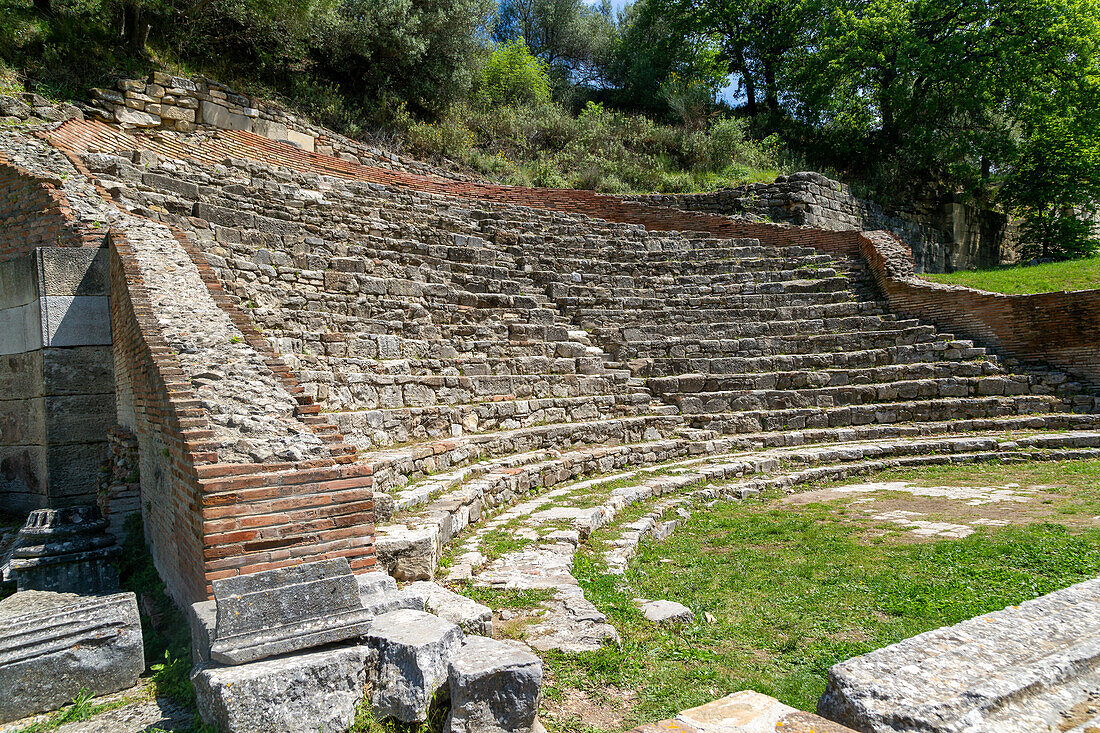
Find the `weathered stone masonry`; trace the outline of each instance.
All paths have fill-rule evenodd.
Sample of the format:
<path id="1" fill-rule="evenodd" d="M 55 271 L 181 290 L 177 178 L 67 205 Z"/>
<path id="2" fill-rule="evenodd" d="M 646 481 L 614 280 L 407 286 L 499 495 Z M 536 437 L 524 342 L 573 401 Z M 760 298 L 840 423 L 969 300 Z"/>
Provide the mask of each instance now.
<path id="1" fill-rule="evenodd" d="M 0 489 L 7 497 L 8 509 L 15 511 L 83 503 L 94 500 L 98 467 L 106 456 L 106 429 L 113 421 L 113 396 L 107 300 L 107 258 L 103 243 L 105 229 L 80 228 L 57 179 L 40 178 L 0 157 Z"/>

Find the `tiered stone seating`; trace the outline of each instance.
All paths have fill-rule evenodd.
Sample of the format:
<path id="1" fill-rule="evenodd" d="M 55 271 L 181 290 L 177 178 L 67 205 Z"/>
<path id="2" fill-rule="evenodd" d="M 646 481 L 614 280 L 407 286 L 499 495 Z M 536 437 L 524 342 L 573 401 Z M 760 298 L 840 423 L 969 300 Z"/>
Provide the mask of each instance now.
<path id="1" fill-rule="evenodd" d="M 692 426 L 734 433 L 953 420 L 976 420 L 1079 410 L 1090 401 L 1075 400 L 1082 387 L 1058 373 L 1008 373 L 987 350 L 915 320 L 898 320 L 859 287 L 864 276 L 856 263 L 840 262 L 804 247 L 764 247 L 752 240 L 719 240 L 636 233 L 634 242 L 603 243 L 591 236 L 579 236 L 563 228 L 548 232 L 542 250 L 522 245 L 522 261 L 555 301 L 609 353 L 647 381 L 647 387 L 680 410 Z"/>

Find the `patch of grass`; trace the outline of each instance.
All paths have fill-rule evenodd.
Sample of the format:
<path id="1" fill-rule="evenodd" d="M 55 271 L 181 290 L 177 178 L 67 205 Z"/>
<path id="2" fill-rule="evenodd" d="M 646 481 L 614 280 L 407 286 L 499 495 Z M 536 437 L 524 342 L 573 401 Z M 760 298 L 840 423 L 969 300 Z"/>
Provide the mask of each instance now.
<path id="1" fill-rule="evenodd" d="M 1090 258 L 1029 266 L 1018 266 L 959 272 L 947 274 L 927 274 L 922 276 L 935 282 L 958 285 L 1005 294 L 1025 294 L 1092 289 L 1100 288 L 1100 255 Z"/>
<path id="2" fill-rule="evenodd" d="M 553 595 L 553 591 L 549 589 L 486 588 L 466 582 L 456 591 L 464 596 L 494 609 L 530 609 L 538 607 L 543 601 L 547 600 Z"/>
<path id="3" fill-rule="evenodd" d="M 1053 511 L 1063 514 L 1086 514 L 1090 516 L 1100 516 L 1100 459 L 1064 461 L 1035 461 L 1024 463 L 1005 463 L 997 461 L 966 464 L 949 464 L 893 469 L 875 474 L 872 479 L 866 476 L 847 478 L 834 485 L 843 485 L 868 482 L 905 481 L 920 485 L 953 486 L 980 486 L 993 487 L 1016 483 L 1023 488 L 1041 487 L 1044 493 L 1058 495 L 1058 500 L 1051 503 Z M 876 492 L 878 496 L 889 496 L 883 492 Z"/>
<path id="4" fill-rule="evenodd" d="M 443 690 L 434 697 L 429 707 L 428 718 L 424 723 L 404 723 L 391 718 L 383 720 L 378 719 L 371 708 L 369 695 L 365 696 L 356 709 L 356 716 L 347 733 L 440 733 L 443 729 L 449 709 L 449 699 Z"/>
<path id="5" fill-rule="evenodd" d="M 1100 530 L 1073 532 L 1054 523 L 980 530 L 966 539 L 922 543 L 862 542 L 867 520 L 843 515 L 822 504 L 778 511 L 758 502 L 719 505 L 697 514 L 661 545 L 643 544 L 625 576 L 610 576 L 594 549 L 579 551 L 573 569 L 586 594 L 621 632 L 622 647 L 575 655 L 552 653 L 546 657 L 554 687 L 632 689 L 639 694 L 629 725 L 671 717 L 678 711 L 741 689 L 755 689 L 801 709 L 813 710 L 825 685 L 827 669 L 835 663 L 926 631 L 1032 598 L 1100 574 Z M 676 630 L 646 623 L 632 599 L 637 596 L 676 600 L 694 609 L 696 620 Z M 704 612 L 714 616 L 713 624 L 704 621 Z"/>
<path id="6" fill-rule="evenodd" d="M 479 549 L 486 558 L 490 560 L 497 559 L 508 553 L 519 551 L 533 544 L 533 540 L 517 536 L 506 529 L 494 529 L 485 533 L 480 540 Z"/>
<path id="7" fill-rule="evenodd" d="M 43 733 L 54 730 L 63 725 L 68 723 L 88 720 L 97 714 L 118 708 L 135 701 L 137 698 L 124 697 L 106 703 L 96 704 L 92 702 L 93 696 L 89 691 L 82 689 L 69 705 L 54 713 L 47 718 L 18 730 L 17 733 Z"/>

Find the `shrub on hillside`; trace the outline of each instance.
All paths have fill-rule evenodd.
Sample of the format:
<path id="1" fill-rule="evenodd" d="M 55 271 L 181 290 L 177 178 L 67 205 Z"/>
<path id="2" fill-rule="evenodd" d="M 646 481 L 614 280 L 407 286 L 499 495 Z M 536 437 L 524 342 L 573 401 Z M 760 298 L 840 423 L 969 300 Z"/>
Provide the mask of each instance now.
<path id="1" fill-rule="evenodd" d="M 546 65 L 531 54 L 523 40 L 519 39 L 495 46 L 489 54 L 481 73 L 478 93 L 479 101 L 491 105 L 544 104 L 550 101 L 550 78 Z"/>

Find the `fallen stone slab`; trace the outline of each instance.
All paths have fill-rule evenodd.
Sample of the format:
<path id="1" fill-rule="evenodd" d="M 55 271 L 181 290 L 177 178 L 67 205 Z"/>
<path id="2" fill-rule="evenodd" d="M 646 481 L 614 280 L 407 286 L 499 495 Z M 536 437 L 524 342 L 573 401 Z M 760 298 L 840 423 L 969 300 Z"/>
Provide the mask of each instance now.
<path id="1" fill-rule="evenodd" d="M 210 661 L 210 647 L 215 635 L 217 616 L 216 601 L 202 601 L 193 604 L 187 608 L 187 613 L 192 643 L 192 660 L 194 664 Z"/>
<path id="2" fill-rule="evenodd" d="M 373 571 L 357 575 L 356 578 L 361 599 L 365 602 L 369 599 L 383 594 L 397 591 L 398 589 L 395 579 L 386 573 L 378 571 Z"/>
<path id="3" fill-rule="evenodd" d="M 857 733 L 851 729 L 813 714 L 798 710 L 782 703 L 774 698 L 752 691 L 741 691 L 704 705 L 683 711 L 673 719 L 645 725 L 635 728 L 632 733 Z"/>
<path id="4" fill-rule="evenodd" d="M 373 653 L 365 646 L 350 646 L 279 657 L 236 666 L 214 667 L 199 665 L 191 675 L 198 709 L 203 721 L 226 733 L 344 733 L 354 721 L 356 709 L 363 697 Z"/>
<path id="5" fill-rule="evenodd" d="M 425 610 L 460 626 L 465 633 L 487 636 L 492 635 L 492 612 L 489 607 L 465 597 L 431 581 L 417 581 L 405 588 L 408 593 L 422 598 Z"/>
<path id="6" fill-rule="evenodd" d="M 448 661 L 452 653 L 463 640 L 463 632 L 457 625 L 422 611 L 405 609 L 384 614 L 375 618 L 366 636 L 366 644 L 377 654 L 371 707 L 379 718 L 393 717 L 402 722 L 426 721 L 429 707 L 434 696 L 448 682 Z"/>
<path id="7" fill-rule="evenodd" d="M 134 686 L 144 669 L 143 642 L 136 598 L 133 593 L 91 597 L 40 591 L 20 591 L 0 603 L 0 723 L 55 709 L 69 702 L 84 689 L 94 695 L 108 694 Z"/>
<path id="8" fill-rule="evenodd" d="M 372 613 L 362 607 L 358 584 L 345 557 L 216 580 L 212 584 L 217 610 L 215 636 L 210 647 L 210 659 L 223 664 L 241 664 L 277 655 L 360 637 L 369 626 Z"/>
<path id="9" fill-rule="evenodd" d="M 424 598 L 420 595 L 411 592 L 407 589 L 403 589 L 364 597 L 364 606 L 374 617 L 399 610 L 410 610 L 425 611 Z"/>
<path id="10" fill-rule="evenodd" d="M 642 608 L 643 614 L 648 621 L 660 624 L 672 624 L 689 622 L 695 617 L 691 609 L 677 602 L 664 600 L 642 602 Z"/>
<path id="11" fill-rule="evenodd" d="M 1033 731 L 1068 730 L 1067 721 L 1079 718 L 1083 706 L 1095 705 L 1100 683 L 1100 577 L 1005 609 L 925 633 L 833 666 L 829 671 L 827 688 L 817 707 L 820 714 L 863 731 L 882 733 L 919 731 L 923 733 L 1029 733 Z"/>
<path id="12" fill-rule="evenodd" d="M 522 644 L 501 641 L 472 635 L 451 656 L 449 666 L 449 682 L 451 697 L 451 708 L 443 733 L 530 733 L 535 725 L 540 700 L 543 675 L 541 660 Z"/>

